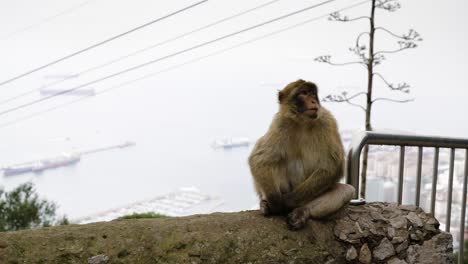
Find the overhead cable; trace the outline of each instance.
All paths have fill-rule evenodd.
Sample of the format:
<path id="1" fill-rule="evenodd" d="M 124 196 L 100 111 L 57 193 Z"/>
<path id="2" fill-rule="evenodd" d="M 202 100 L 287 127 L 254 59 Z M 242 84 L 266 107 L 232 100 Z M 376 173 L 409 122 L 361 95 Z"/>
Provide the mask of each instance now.
<path id="1" fill-rule="evenodd" d="M 168 18 L 188 10 L 208 1 L 210 0 L 203 0 L 198 2 L 166 15 L 158 18 L 139 26 L 104 40 L 87 47 L 55 60 L 33 69 L 28 71 L 6 80 L 0 82 L 0 86 L 2 86 L 29 75 L 66 60 L 93 49 L 132 33 Z"/>
<path id="2" fill-rule="evenodd" d="M 198 32 L 220 24 L 233 19 L 254 11 L 263 8 L 281 0 L 273 0 L 246 10 L 240 12 L 230 16 L 205 25 L 184 33 L 168 39 L 159 42 L 138 50 L 111 60 L 93 67 L 88 68 L 77 73 L 72 76 L 81 76 L 85 74 L 102 68 L 116 63 L 128 58 L 162 45 L 167 44 Z M 42 88 L 33 88 L 35 89 L 28 90 L 19 94 L 3 100 L 0 100 L 0 105 L 4 104 L 23 97 L 39 91 Z M 56 80 L 52 82 L 44 84 L 43 87 L 52 87 L 56 85 L 70 80 L 69 78 L 63 78 L 65 79 Z"/>
<path id="3" fill-rule="evenodd" d="M 177 69 L 186 65 L 188 65 L 213 56 L 221 54 L 233 49 L 264 39 L 268 37 L 282 33 L 329 16 L 329 12 L 327 14 L 312 18 L 278 30 L 269 33 L 240 43 L 230 47 L 195 58 L 180 64 L 175 65 L 147 75 L 121 83 L 103 90 L 97 93 L 93 96 L 91 95 L 87 95 L 71 101 L 66 102 L 44 110 L 7 122 L 0 124 L 0 128 L 7 127 L 53 111 L 78 103 L 87 99 L 93 98 L 96 96 L 110 92 L 119 88 L 124 87 L 139 81 L 156 76 L 162 73 Z M 339 12 L 355 8 L 368 2 L 371 0 L 365 0 L 348 6 L 335 11 L 333 12 Z"/>

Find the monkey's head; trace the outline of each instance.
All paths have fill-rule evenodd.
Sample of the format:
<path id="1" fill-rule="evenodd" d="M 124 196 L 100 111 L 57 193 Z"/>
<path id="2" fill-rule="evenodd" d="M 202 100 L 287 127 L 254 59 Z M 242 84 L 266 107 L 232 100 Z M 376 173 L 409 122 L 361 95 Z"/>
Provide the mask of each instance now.
<path id="1" fill-rule="evenodd" d="M 320 118 L 321 112 L 321 108 L 320 101 L 318 97 L 318 88 L 314 83 L 305 81 L 300 79 L 287 85 L 283 90 L 279 91 L 278 95 L 278 99 L 280 104 L 280 110 L 281 114 L 285 115 L 294 119 L 307 120 L 315 120 Z"/>

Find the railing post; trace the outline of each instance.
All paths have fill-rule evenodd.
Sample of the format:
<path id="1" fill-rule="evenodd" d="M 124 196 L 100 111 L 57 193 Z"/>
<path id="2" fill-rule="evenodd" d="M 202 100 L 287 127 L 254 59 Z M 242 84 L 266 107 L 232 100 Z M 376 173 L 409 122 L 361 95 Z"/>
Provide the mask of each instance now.
<path id="1" fill-rule="evenodd" d="M 466 149 L 465 152 L 465 167 L 463 185 L 461 211 L 460 227 L 459 238 L 459 250 L 458 263 L 463 263 L 464 253 L 464 241 L 465 219 L 466 207 L 467 191 L 468 169 L 468 149 Z"/>
<path id="2" fill-rule="evenodd" d="M 398 189 L 397 187 L 398 194 L 397 198 L 398 196 L 397 202 L 398 200 L 398 204 L 402 204 L 402 200 L 403 184 L 404 167 L 405 151 L 405 146 L 401 145 L 403 146 L 400 146 L 399 168 Z"/>
<path id="3" fill-rule="evenodd" d="M 451 147 L 450 158 L 449 177 L 448 188 L 447 201 L 446 220 L 446 232 L 450 232 L 451 218 L 452 195 L 453 185 L 454 164 L 455 153 L 455 149 Z"/>
<path id="4" fill-rule="evenodd" d="M 359 199 L 359 189 L 360 185 L 359 180 L 360 160 L 360 156 L 362 149 L 363 148 L 359 146 L 355 148 L 350 148 L 348 156 L 347 169 L 348 173 L 347 174 L 347 183 L 355 187 L 355 199 Z"/>
<path id="5" fill-rule="evenodd" d="M 416 206 L 420 207 L 420 195 L 421 183 L 422 165 L 422 161 L 423 149 L 420 145 L 418 148 L 417 173 L 416 186 L 416 192 L 415 202 Z"/>
<path id="6" fill-rule="evenodd" d="M 430 212 L 433 217 L 435 214 L 435 207 L 436 197 L 437 183 L 438 171 L 439 151 L 439 147 L 435 147 L 434 156 L 433 178 L 432 185 L 431 201 L 431 205 Z"/>

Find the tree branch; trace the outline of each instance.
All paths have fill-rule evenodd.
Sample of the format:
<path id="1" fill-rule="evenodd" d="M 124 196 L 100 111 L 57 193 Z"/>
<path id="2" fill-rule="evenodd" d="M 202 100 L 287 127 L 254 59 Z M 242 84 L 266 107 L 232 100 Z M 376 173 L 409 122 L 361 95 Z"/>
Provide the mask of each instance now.
<path id="1" fill-rule="evenodd" d="M 318 62 L 325 63 L 335 66 L 341 66 L 355 64 L 359 64 L 364 65 L 365 63 L 361 61 L 357 61 L 341 63 L 335 63 L 330 61 L 331 56 L 329 55 L 323 55 L 325 56 L 320 56 L 314 59 L 314 60 Z"/>
<path id="2" fill-rule="evenodd" d="M 342 15 L 338 12 L 334 12 L 329 15 L 328 20 L 332 21 L 345 22 L 351 22 L 362 19 L 370 19 L 370 17 L 366 16 L 362 16 L 354 18 L 349 18 L 348 16 Z"/>
<path id="3" fill-rule="evenodd" d="M 370 35 L 370 33 L 368 32 L 361 32 L 356 39 L 356 46 L 359 46 L 359 43 L 360 39 L 362 36 L 368 34 L 366 35 Z"/>
<path id="4" fill-rule="evenodd" d="M 349 101 L 350 100 L 357 97 L 361 95 L 365 95 L 368 93 L 364 92 L 360 92 L 350 97 L 346 97 Z M 347 95 L 347 94 L 346 92 L 342 93 L 342 95 L 343 93 L 345 97 Z"/>
<path id="5" fill-rule="evenodd" d="M 391 90 L 396 91 L 400 91 L 405 93 L 409 93 L 410 91 L 410 85 L 405 82 L 397 84 L 396 87 L 394 84 L 390 83 L 379 73 L 374 72 L 373 75 L 379 77 Z"/>
<path id="6" fill-rule="evenodd" d="M 372 103 L 376 102 L 377 101 L 388 101 L 398 103 L 405 103 L 414 101 L 414 99 L 399 100 L 387 98 L 377 98 L 373 100 L 372 99 Z"/>
<path id="7" fill-rule="evenodd" d="M 376 3 L 375 7 L 386 10 L 386 11 L 393 12 L 401 8 L 401 4 L 398 1 L 394 0 L 378 0 Z"/>
<path id="8" fill-rule="evenodd" d="M 350 101 L 351 99 L 356 98 L 356 97 L 367 93 L 363 92 L 361 92 L 354 95 L 350 97 L 347 97 L 347 92 L 342 92 L 342 94 L 340 95 L 329 95 L 327 96 L 322 99 L 323 102 L 331 102 L 340 103 L 345 102 L 351 105 L 359 108 L 365 112 L 366 112 L 366 109 L 362 106 L 358 104 L 356 104 Z"/>
<path id="9" fill-rule="evenodd" d="M 417 44 L 411 41 L 398 41 L 398 43 L 400 46 L 400 48 L 395 50 L 389 51 L 379 51 L 374 53 L 374 55 L 382 54 L 387 53 L 387 54 L 392 53 L 396 53 L 407 49 L 416 48 L 417 46 Z"/>
<path id="10" fill-rule="evenodd" d="M 375 30 L 381 30 L 397 38 L 399 38 L 408 41 L 421 41 L 423 40 L 418 32 L 412 29 L 411 28 L 407 34 L 399 35 L 383 27 L 376 27 Z"/>

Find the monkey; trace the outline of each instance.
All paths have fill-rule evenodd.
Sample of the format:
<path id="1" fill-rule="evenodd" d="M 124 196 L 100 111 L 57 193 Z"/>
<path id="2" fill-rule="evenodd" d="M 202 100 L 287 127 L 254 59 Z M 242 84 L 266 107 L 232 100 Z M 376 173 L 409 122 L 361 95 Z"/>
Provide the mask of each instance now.
<path id="1" fill-rule="evenodd" d="M 279 108 L 266 134 L 257 141 L 248 159 L 255 189 L 260 199 L 260 212 L 266 216 L 278 214 L 287 215 L 286 220 L 288 227 L 292 230 L 299 230 L 305 226 L 309 218 L 322 218 L 336 212 L 350 201 L 355 193 L 354 187 L 347 184 L 338 183 L 344 172 L 344 150 L 335 118 L 328 110 L 321 105 L 316 84 L 300 79 L 289 84 L 278 93 Z"/>

